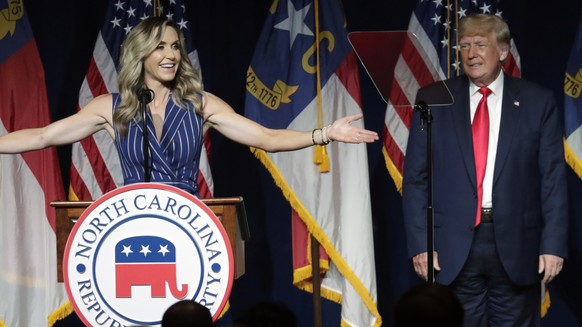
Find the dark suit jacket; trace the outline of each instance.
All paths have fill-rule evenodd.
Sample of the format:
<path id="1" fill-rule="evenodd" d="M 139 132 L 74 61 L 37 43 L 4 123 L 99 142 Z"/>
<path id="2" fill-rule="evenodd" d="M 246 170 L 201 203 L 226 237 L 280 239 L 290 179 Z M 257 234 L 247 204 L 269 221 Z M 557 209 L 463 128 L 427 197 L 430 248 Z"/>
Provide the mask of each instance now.
<path id="1" fill-rule="evenodd" d="M 511 280 L 520 286 L 541 281 L 537 272 L 539 254 L 551 254 L 566 258 L 567 252 L 567 231 L 568 217 L 566 171 L 559 114 L 551 92 L 530 82 L 505 75 L 500 129 L 493 181 L 493 210 L 495 237 L 501 261 Z M 466 76 L 445 81 L 454 99 L 453 105 L 431 107 L 432 115 L 434 239 L 441 271 L 435 275 L 437 283 L 450 284 L 458 274 L 466 261 L 473 238 L 477 198 L 476 182 L 470 118 L 469 81 Z M 411 125 L 404 169 L 403 192 L 403 206 L 409 257 L 426 251 L 427 163 L 426 147 L 427 143 L 426 131 L 420 128 L 419 113 L 415 112 Z M 434 84 L 418 91 L 417 100 L 421 100 L 436 89 Z"/>

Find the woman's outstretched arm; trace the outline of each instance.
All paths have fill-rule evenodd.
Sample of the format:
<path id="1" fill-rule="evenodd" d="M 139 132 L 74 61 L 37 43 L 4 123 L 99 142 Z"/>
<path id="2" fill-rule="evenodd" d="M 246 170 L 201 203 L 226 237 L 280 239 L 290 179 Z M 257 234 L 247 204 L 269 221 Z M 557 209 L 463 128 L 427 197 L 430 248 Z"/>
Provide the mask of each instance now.
<path id="1" fill-rule="evenodd" d="M 19 153 L 42 149 L 47 147 L 74 143 L 83 139 L 101 130 L 106 129 L 113 137 L 112 120 L 112 100 L 111 95 L 107 94 L 98 97 L 94 99 L 84 108 L 75 114 L 52 123 L 44 127 L 19 130 L 0 136 L 0 153 Z"/>

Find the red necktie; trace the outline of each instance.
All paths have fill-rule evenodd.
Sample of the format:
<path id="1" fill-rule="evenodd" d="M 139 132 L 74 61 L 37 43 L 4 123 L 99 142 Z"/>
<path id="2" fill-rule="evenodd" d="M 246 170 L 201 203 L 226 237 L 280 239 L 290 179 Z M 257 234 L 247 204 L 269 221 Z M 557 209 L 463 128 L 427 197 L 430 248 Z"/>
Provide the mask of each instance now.
<path id="1" fill-rule="evenodd" d="M 478 90 L 483 96 L 478 104 L 473 121 L 472 125 L 473 145 L 475 161 L 476 175 L 478 195 L 477 204 L 476 221 L 475 226 L 479 225 L 481 221 L 482 200 L 483 194 L 483 181 L 486 169 L 489 137 L 489 118 L 487 102 L 487 97 L 492 91 L 484 86 Z"/>

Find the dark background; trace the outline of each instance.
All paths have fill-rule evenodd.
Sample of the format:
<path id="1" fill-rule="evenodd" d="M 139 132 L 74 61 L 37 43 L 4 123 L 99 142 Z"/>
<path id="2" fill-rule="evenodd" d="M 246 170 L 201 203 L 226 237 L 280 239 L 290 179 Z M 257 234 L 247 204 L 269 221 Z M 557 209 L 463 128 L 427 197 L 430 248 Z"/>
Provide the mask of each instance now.
<path id="1" fill-rule="evenodd" d="M 269 300 L 282 301 L 298 315 L 299 326 L 313 326 L 312 295 L 294 288 L 292 282 L 290 223 L 290 207 L 266 170 L 247 148 L 214 133 L 212 137 L 211 163 L 216 197 L 243 195 L 245 201 L 252 239 L 246 243 L 246 274 L 234 282 L 229 311 L 218 323 L 225 327 L 236 316 L 258 301 Z M 52 120 L 62 118 L 75 112 L 79 89 L 86 72 L 98 32 L 103 22 L 107 0 L 61 1 L 27 0 L 25 4 L 45 69 Z M 186 1 L 194 41 L 198 50 L 206 89 L 223 99 L 244 115 L 245 78 L 254 48 L 271 0 L 230 0 Z M 562 110 L 564 73 L 582 10 L 582 0 L 531 1 L 513 0 L 504 2 L 499 6 L 508 22 L 521 57 L 523 78 L 535 81 L 553 90 Z M 381 141 L 368 146 L 370 179 L 373 215 L 378 292 L 378 307 L 385 326 L 392 326 L 392 306 L 404 290 L 421 281 L 414 274 L 406 254 L 403 233 L 400 196 L 387 172 L 381 150 Z M 542 326 L 582 326 L 582 280 L 582 227 L 577 221 L 582 215 L 582 181 L 569 171 L 571 218 L 570 256 L 561 275 L 550 286 L 552 306 Z M 415 2 L 410 0 L 344 0 L 349 31 L 406 30 Z M 368 77 L 362 73 L 361 81 L 366 128 L 382 133 L 385 106 Z M 339 326 L 339 305 L 323 300 L 323 326 Z M 70 147 L 58 147 L 66 190 L 68 185 Z M 81 326 L 79 320 L 73 315 L 56 324 L 60 326 Z"/>

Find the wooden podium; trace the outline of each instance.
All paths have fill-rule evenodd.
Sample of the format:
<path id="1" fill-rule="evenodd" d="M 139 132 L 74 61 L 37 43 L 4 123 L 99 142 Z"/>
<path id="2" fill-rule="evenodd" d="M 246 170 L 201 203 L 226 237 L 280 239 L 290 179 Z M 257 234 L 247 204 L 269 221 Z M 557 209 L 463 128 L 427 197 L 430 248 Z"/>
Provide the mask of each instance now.
<path id="1" fill-rule="evenodd" d="M 242 197 L 199 199 L 211 209 L 224 226 L 231 244 L 234 258 L 234 279 L 238 278 L 244 274 L 245 270 L 244 242 L 249 239 L 250 235 L 246 218 L 246 213 Z M 57 278 L 58 282 L 63 282 L 63 256 L 67 241 L 74 224 L 84 211 L 88 207 L 94 202 L 91 201 L 54 201 L 49 204 L 56 209 L 56 214 L 57 263 Z"/>

